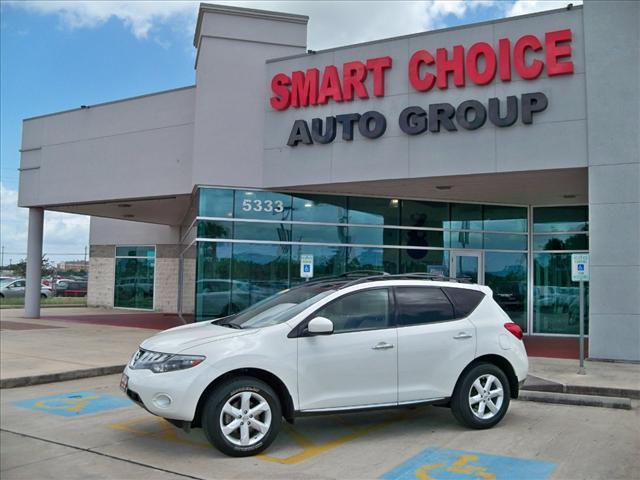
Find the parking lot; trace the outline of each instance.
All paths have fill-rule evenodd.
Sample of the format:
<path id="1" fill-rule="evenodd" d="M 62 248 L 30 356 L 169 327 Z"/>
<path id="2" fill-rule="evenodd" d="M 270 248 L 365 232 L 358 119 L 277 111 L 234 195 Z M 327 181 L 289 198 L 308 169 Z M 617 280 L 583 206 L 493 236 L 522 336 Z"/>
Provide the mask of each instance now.
<path id="1" fill-rule="evenodd" d="M 457 425 L 448 409 L 434 407 L 345 415 L 336 415 L 299 419 L 294 426 L 283 424 L 282 434 L 262 456 L 237 459 L 225 457 L 209 446 L 199 428 L 188 434 L 149 414 L 125 399 L 118 389 L 119 375 L 28 387 L 2 390 L 2 479 L 73 478 L 210 478 L 317 478 L 451 479 L 638 478 L 640 442 L 638 408 L 628 411 L 597 408 L 540 404 L 520 401 L 514 402 L 502 423 L 489 431 L 471 431 Z"/>

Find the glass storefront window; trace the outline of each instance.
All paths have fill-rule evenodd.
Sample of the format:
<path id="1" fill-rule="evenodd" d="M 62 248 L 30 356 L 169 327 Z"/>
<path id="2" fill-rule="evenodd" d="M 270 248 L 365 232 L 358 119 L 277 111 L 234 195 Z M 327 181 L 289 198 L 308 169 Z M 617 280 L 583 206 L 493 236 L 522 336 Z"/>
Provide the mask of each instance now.
<path id="1" fill-rule="evenodd" d="M 117 246 L 115 255 L 118 257 L 155 257 L 155 246 Z"/>
<path id="2" fill-rule="evenodd" d="M 293 207 L 292 220 L 297 221 L 313 222 L 336 223 L 346 223 L 347 219 L 347 212 L 346 197 L 331 196 L 325 195 L 315 195 L 311 194 L 307 195 L 297 194 L 293 194 Z"/>
<path id="3" fill-rule="evenodd" d="M 306 279 L 300 277 L 300 256 L 307 254 L 313 255 L 314 265 L 314 279 L 325 277 L 337 276 L 345 273 L 346 263 L 346 247 L 320 246 L 292 245 L 290 273 L 291 285 L 295 285 L 300 283 L 304 283 Z"/>
<path id="4" fill-rule="evenodd" d="M 291 224 L 287 223 L 262 223 L 240 222 L 236 222 L 234 228 L 234 239 L 251 240 L 262 240 L 287 242 L 291 240 Z"/>
<path id="5" fill-rule="evenodd" d="M 527 209 L 523 207 L 497 206 L 493 205 L 485 205 L 483 208 L 484 230 L 490 231 L 511 232 L 527 232 Z"/>
<path id="6" fill-rule="evenodd" d="M 423 247 L 442 248 L 445 246 L 444 241 L 444 237 L 445 233 L 443 231 L 423 230 L 400 230 L 401 244 L 404 245 L 416 247 Z"/>
<path id="7" fill-rule="evenodd" d="M 552 235 L 533 235 L 533 249 L 538 251 L 541 250 L 588 250 L 588 234 L 556 234 Z"/>
<path id="8" fill-rule="evenodd" d="M 501 306 L 514 322 L 518 323 L 526 332 L 527 328 L 527 310 L 526 306 L 527 292 L 527 254 L 521 253 L 485 252 L 484 262 L 485 274 L 485 284 L 492 288 L 495 301 Z"/>
<path id="9" fill-rule="evenodd" d="M 143 246 L 125 246 L 116 248 L 114 295 L 114 307 L 153 310 L 154 279 L 155 269 L 155 247 Z"/>
<path id="10" fill-rule="evenodd" d="M 331 243 L 348 243 L 347 232 L 347 226 L 311 225 L 300 225 L 294 224 L 292 228 L 291 240 L 295 242 Z"/>
<path id="11" fill-rule="evenodd" d="M 450 229 L 473 230 L 482 230 L 483 226 L 482 207 L 481 205 L 471 204 L 464 204 L 452 203 L 450 207 L 450 220 L 448 226 Z"/>
<path id="12" fill-rule="evenodd" d="M 353 247 L 349 247 L 347 251 L 347 271 L 360 271 L 364 270 L 385 272 L 393 274 L 398 272 L 398 249 L 373 248 Z"/>
<path id="13" fill-rule="evenodd" d="M 232 232 L 234 223 L 233 222 L 215 221 L 199 221 L 197 225 L 197 237 L 202 238 L 232 238 L 233 236 Z"/>
<path id="14" fill-rule="evenodd" d="M 253 244 L 238 243 L 233 244 L 232 269 L 234 282 L 231 296 L 232 304 L 241 309 L 291 286 L 290 285 L 289 271 L 291 246 L 287 245 Z"/>
<path id="15" fill-rule="evenodd" d="M 197 252 L 195 302 L 196 320 L 225 316 L 249 305 L 233 305 L 231 299 L 232 282 L 231 277 L 231 271 L 232 243 L 214 242 L 197 242 Z"/>
<path id="16" fill-rule="evenodd" d="M 571 281 L 571 253 L 535 253 L 534 258 L 534 310 L 533 327 L 534 333 L 579 334 L 579 285 Z M 585 282 L 585 331 L 588 332 L 588 282 Z"/>
<path id="17" fill-rule="evenodd" d="M 291 220 L 292 198 L 290 195 L 265 191 L 236 190 L 235 195 L 234 218 L 266 220 Z"/>
<path id="18" fill-rule="evenodd" d="M 526 235 L 489 233 L 484 233 L 484 249 L 497 250 L 527 250 L 527 244 L 528 240 Z"/>
<path id="19" fill-rule="evenodd" d="M 348 232 L 349 243 L 353 244 L 368 245 L 398 245 L 398 229 L 363 227 L 349 227 Z"/>
<path id="20" fill-rule="evenodd" d="M 388 225 L 398 225 L 399 217 L 400 203 L 398 199 L 376 198 L 348 197 L 348 206 L 349 210 L 348 215 L 349 223 L 355 224 Z"/>
<path id="21" fill-rule="evenodd" d="M 449 252 L 444 250 L 401 249 L 400 252 L 400 269 L 399 273 L 428 273 L 436 275 L 449 276 Z"/>
<path id="22" fill-rule="evenodd" d="M 577 232 L 588 231 L 588 206 L 563 206 L 561 207 L 537 207 L 533 209 L 533 213 L 534 233 L 555 232 Z"/>
<path id="23" fill-rule="evenodd" d="M 214 217 L 233 217 L 233 190 L 227 189 L 200 188 L 199 193 L 199 206 L 198 211 L 199 216 Z"/>
<path id="24" fill-rule="evenodd" d="M 402 200 L 402 212 L 401 225 L 406 226 L 441 228 L 445 228 L 449 221 L 449 204 L 442 202 L 428 202 L 409 200 Z"/>
<path id="25" fill-rule="evenodd" d="M 483 234 L 478 232 L 445 231 L 444 234 L 445 242 L 445 246 L 458 249 L 481 249 L 483 244 Z"/>

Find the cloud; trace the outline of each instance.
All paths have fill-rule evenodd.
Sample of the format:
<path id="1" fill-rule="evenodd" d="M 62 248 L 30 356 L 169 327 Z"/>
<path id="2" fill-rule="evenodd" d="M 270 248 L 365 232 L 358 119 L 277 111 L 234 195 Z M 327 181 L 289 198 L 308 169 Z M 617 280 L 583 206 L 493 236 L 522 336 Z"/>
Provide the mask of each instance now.
<path id="1" fill-rule="evenodd" d="M 506 16 L 514 16 L 527 14 L 541 11 L 561 8 L 565 8 L 569 3 L 573 3 L 575 5 L 579 5 L 584 2 L 581 0 L 572 1 L 568 0 L 517 0 L 506 12 Z"/>
<path id="2" fill-rule="evenodd" d="M 491 0 L 464 1 L 460 0 L 438 1 L 431 0 L 419 1 L 400 0 L 394 1 L 353 1 L 330 2 L 314 0 L 293 2 L 289 1 L 223 1 L 214 3 L 308 15 L 310 19 L 308 44 L 310 48 L 317 50 L 344 45 L 409 34 L 446 26 L 445 19 L 451 15 L 461 20 L 468 12 L 504 3 Z M 163 26 L 167 26 L 188 36 L 193 35 L 199 5 L 199 1 L 63 1 L 38 1 L 7 2 L 12 6 L 41 14 L 56 15 L 63 27 L 71 29 L 99 27 L 113 18 L 121 22 L 137 39 L 149 39 L 166 46 L 166 41 L 153 33 Z"/>
<path id="3" fill-rule="evenodd" d="M 76 259 L 81 258 L 89 241 L 89 217 L 58 212 L 46 211 L 44 225 L 44 240 L 43 251 L 51 261 L 56 262 L 66 259 Z M 28 209 L 17 207 L 18 192 L 0 183 L 0 212 L 1 222 L 0 240 L 5 249 L 5 264 L 11 259 L 14 263 L 26 257 L 26 252 L 28 224 Z"/>

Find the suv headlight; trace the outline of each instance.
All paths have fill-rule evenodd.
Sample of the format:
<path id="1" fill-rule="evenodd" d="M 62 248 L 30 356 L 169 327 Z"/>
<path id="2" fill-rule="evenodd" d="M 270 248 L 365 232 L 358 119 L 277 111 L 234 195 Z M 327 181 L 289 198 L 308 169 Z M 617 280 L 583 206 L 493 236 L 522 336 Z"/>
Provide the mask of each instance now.
<path id="1" fill-rule="evenodd" d="M 155 373 L 160 373 L 186 369 L 193 367 L 203 362 L 207 358 L 203 356 L 170 354 L 148 351 L 139 349 L 133 357 L 130 363 L 130 368 L 135 369 L 148 369 Z"/>

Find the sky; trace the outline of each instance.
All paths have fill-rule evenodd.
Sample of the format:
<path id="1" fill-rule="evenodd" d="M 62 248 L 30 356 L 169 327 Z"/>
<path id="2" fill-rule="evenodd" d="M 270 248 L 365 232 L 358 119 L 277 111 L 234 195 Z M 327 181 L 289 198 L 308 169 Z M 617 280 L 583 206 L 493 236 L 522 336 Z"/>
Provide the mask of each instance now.
<path id="1" fill-rule="evenodd" d="M 0 244 L 4 249 L 4 264 L 15 263 L 26 256 L 27 210 L 17 206 L 22 119 L 34 116 L 148 93 L 195 84 L 193 36 L 199 1 L 80 1 L 0 1 Z M 308 15 L 308 49 L 316 50 L 551 9 L 565 7 L 569 1 L 543 0 L 335 1 L 226 1 L 210 2 Z M 45 211 L 44 252 L 54 262 L 82 257 L 89 240 L 89 217 Z"/>

